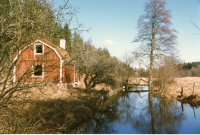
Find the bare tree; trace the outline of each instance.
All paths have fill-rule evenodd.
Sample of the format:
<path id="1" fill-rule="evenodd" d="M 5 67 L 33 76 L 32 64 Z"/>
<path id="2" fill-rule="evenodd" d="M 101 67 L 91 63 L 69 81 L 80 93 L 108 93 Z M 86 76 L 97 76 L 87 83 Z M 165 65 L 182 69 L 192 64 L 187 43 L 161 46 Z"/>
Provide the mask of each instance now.
<path id="1" fill-rule="evenodd" d="M 113 74 L 114 65 L 112 59 L 106 51 L 101 49 L 96 49 L 92 44 L 91 40 L 86 41 L 88 42 L 83 42 L 83 39 L 79 36 L 81 35 L 76 34 L 73 42 L 72 51 L 73 49 L 72 57 L 75 61 L 74 62 L 79 72 L 83 77 L 84 75 L 84 82 L 86 89 L 86 90 L 90 90 L 90 89 L 95 87 L 98 84 L 103 84 L 111 85 L 111 86 L 115 84 L 114 78 L 112 72 Z"/>
<path id="2" fill-rule="evenodd" d="M 119 78 L 120 76 L 122 80 L 121 81 L 121 85 L 123 85 L 127 84 L 131 76 L 132 77 L 133 77 L 135 72 L 133 68 L 129 65 L 131 65 L 132 62 L 133 64 L 133 57 L 126 52 L 125 51 L 125 55 L 124 53 L 122 60 L 123 58 L 122 63 L 121 61 L 118 65 L 119 72 L 118 75 Z"/>
<path id="3" fill-rule="evenodd" d="M 134 54 L 136 58 L 143 58 L 143 60 L 147 60 L 148 61 L 144 63 L 148 63 L 149 77 L 148 81 L 150 89 L 151 89 L 152 79 L 152 71 L 154 64 L 155 60 L 164 55 L 169 55 L 176 50 L 176 40 L 177 36 L 175 35 L 177 31 L 169 27 L 173 24 L 169 21 L 172 16 L 171 17 L 170 10 L 166 10 L 165 6 L 167 2 L 165 1 L 167 0 L 147 0 L 149 1 L 145 3 L 144 12 L 145 10 L 146 14 L 140 16 L 138 22 L 138 29 L 139 29 L 137 37 L 135 38 L 133 42 L 142 42 L 138 49 L 137 49 L 132 53 Z"/>
<path id="4" fill-rule="evenodd" d="M 200 31 L 200 27 L 196 24 L 190 19 L 191 23 Z M 197 35 L 198 35 L 198 34 L 197 33 Z"/>
<path id="5" fill-rule="evenodd" d="M 153 81 L 153 85 L 156 87 L 157 87 L 165 93 L 167 92 L 168 88 L 168 86 L 174 83 L 175 83 L 175 78 L 178 74 L 178 69 L 177 64 L 179 63 L 179 59 L 175 56 L 177 55 L 173 55 L 171 56 L 167 56 L 163 57 L 160 61 L 157 61 L 157 65 L 158 65 L 155 70 L 154 68 L 154 73 L 153 77 L 156 79 Z"/>

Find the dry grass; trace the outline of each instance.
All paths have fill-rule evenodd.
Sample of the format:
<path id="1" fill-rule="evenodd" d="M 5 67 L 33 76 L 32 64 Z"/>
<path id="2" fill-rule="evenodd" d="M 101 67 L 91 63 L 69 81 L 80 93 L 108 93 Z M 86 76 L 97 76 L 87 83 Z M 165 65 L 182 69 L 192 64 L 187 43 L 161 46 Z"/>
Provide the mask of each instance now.
<path id="1" fill-rule="evenodd" d="M 64 133 L 69 133 L 70 129 L 77 124 L 83 120 L 87 120 L 88 118 L 93 117 L 93 106 L 95 106 L 96 100 L 96 98 L 90 98 L 93 97 L 88 95 L 82 94 L 79 90 L 75 90 L 74 94 L 71 95 L 66 98 L 51 98 L 43 100 L 39 100 L 31 101 L 29 106 L 23 112 L 23 116 L 26 116 L 25 123 L 29 123 L 30 127 L 34 127 L 34 124 L 38 122 L 38 127 L 37 127 L 31 132 L 29 130 L 29 133 L 55 133 L 56 131 L 60 131 L 61 130 L 66 132 Z"/>
<path id="2" fill-rule="evenodd" d="M 170 86 L 169 85 L 168 92 L 166 94 L 162 94 L 162 96 L 171 96 L 176 97 L 180 95 L 181 89 L 183 86 L 183 93 L 185 97 L 187 97 L 193 94 L 193 86 L 195 81 L 195 86 L 194 95 L 198 95 L 200 98 L 200 77 L 185 77 L 183 78 L 177 78 L 175 79 L 175 83 Z M 140 80 L 141 79 L 146 80 L 144 81 L 148 81 L 148 78 L 133 78 L 129 78 L 129 83 L 133 83 L 135 84 L 139 82 Z M 147 82 L 141 81 L 140 84 L 145 85 L 146 83 Z M 157 89 L 159 88 L 154 88 Z"/>
<path id="3" fill-rule="evenodd" d="M 138 84 L 139 82 L 139 80 L 141 85 L 147 85 L 147 83 L 146 82 L 148 82 L 148 78 L 142 78 L 143 77 L 133 78 L 133 77 L 131 77 L 129 78 L 128 83 L 130 83 L 130 84 Z M 147 81 L 145 82 L 145 81 Z M 140 80 L 141 80 L 141 81 Z M 144 81 L 143 81 L 144 80 Z"/>
<path id="4" fill-rule="evenodd" d="M 68 88 L 51 87 L 45 86 L 43 87 L 35 87 L 23 92 L 15 93 L 14 97 L 19 97 L 17 99 L 13 98 L 10 102 L 10 108 L 12 108 L 12 111 L 5 109 L 2 113 L 7 115 L 9 119 L 3 120 L 3 122 L 0 118 L 0 127 L 4 127 L 4 129 L 6 124 L 7 126 L 5 130 L 0 130 L 0 133 L 56 133 L 57 131 L 60 133 L 70 133 L 70 131 L 73 127 L 81 122 L 81 121 L 86 120 L 93 116 L 96 108 L 96 103 L 101 94 L 108 92 L 104 90 L 92 90 L 88 92 L 84 89 L 80 88 L 66 89 Z M 15 118 L 14 120 L 13 113 L 20 122 L 20 124 L 12 124 L 17 122 Z M 11 127 L 9 126 L 14 125 Z"/>
<path id="5" fill-rule="evenodd" d="M 193 86 L 195 81 L 195 86 L 194 95 L 199 95 L 200 97 L 200 77 L 185 77 L 183 78 L 177 78 L 175 79 L 175 83 L 170 86 L 168 90 L 169 94 L 172 95 L 176 95 L 177 91 L 178 92 L 180 93 L 181 91 L 182 86 L 183 88 L 183 93 L 186 97 L 192 95 L 193 93 Z"/>
<path id="6" fill-rule="evenodd" d="M 9 109 L 1 110 L 1 114 L 3 114 L 7 117 L 0 117 L 0 133 L 57 133 L 55 132 L 64 133 L 70 133 L 71 129 L 82 121 L 89 119 L 91 117 L 93 117 L 94 113 L 99 106 L 99 102 L 98 104 L 97 101 L 101 95 L 107 93 L 111 96 L 117 92 L 104 84 L 98 85 L 92 90 L 86 92 L 83 81 L 81 81 L 78 87 L 70 89 L 60 87 L 56 84 L 52 84 L 43 86 L 39 86 L 15 92 L 13 96 L 9 102 Z"/>

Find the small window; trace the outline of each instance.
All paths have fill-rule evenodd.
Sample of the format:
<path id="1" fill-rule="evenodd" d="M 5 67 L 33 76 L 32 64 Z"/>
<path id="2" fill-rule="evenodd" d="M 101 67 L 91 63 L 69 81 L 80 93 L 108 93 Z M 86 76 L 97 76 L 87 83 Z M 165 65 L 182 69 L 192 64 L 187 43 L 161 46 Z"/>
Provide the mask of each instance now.
<path id="1" fill-rule="evenodd" d="M 36 45 L 36 53 L 43 53 L 43 50 L 42 45 Z"/>
<path id="2" fill-rule="evenodd" d="M 34 68 L 34 76 L 42 76 L 42 65 L 35 65 Z"/>

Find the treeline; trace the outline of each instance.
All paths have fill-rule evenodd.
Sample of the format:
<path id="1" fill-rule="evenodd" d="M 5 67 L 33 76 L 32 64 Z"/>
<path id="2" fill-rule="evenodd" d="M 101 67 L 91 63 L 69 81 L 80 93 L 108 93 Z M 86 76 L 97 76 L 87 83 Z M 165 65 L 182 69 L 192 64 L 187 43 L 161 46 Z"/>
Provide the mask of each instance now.
<path id="1" fill-rule="evenodd" d="M 198 67 L 196 66 L 200 65 L 200 62 L 190 62 L 186 63 L 180 64 L 177 65 L 183 69 L 192 69 L 194 67 Z"/>
<path id="2" fill-rule="evenodd" d="M 200 76 L 200 62 L 190 62 L 186 63 L 180 64 L 177 65 L 179 70 L 178 69 L 179 72 L 178 73 L 179 77 L 188 77 L 186 76 L 191 77 L 193 77 Z"/>
<path id="3" fill-rule="evenodd" d="M 84 77 L 84 81 L 86 88 L 86 90 L 90 90 L 90 89 L 95 87 L 98 84 L 104 84 L 109 85 L 112 87 L 116 87 L 124 84 L 127 78 L 134 74 L 134 71 L 132 67 L 127 63 L 123 62 L 119 60 L 115 57 L 112 57 L 109 52 L 106 48 L 95 48 L 95 47 L 92 43 L 91 39 L 85 42 L 84 41 L 83 39 L 79 34 L 75 33 L 73 40 L 72 47 L 72 51 L 71 56 L 74 63 L 78 69 L 79 70 L 79 74 Z"/>
<path id="4" fill-rule="evenodd" d="M 175 72 L 176 70 L 176 75 L 174 76 L 179 77 L 191 77 L 200 76 L 200 62 L 189 62 L 187 63 L 183 63 L 173 64 L 174 68 Z M 135 71 L 137 71 L 136 74 L 137 76 L 142 77 L 148 77 L 149 73 L 150 72 L 146 69 L 142 68 L 135 68 Z M 154 72 L 158 72 L 158 70 L 156 69 L 154 69 Z"/>

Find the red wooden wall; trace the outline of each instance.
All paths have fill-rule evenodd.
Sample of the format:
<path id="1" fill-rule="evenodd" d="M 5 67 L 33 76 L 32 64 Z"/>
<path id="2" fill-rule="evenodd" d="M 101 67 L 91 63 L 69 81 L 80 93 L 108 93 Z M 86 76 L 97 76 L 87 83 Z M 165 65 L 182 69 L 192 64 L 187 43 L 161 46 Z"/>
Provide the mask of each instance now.
<path id="1" fill-rule="evenodd" d="M 64 72 L 63 81 L 65 82 L 63 83 L 76 82 L 78 81 L 78 77 L 77 70 L 76 71 L 76 75 L 74 79 L 74 66 L 72 65 L 65 65 Z"/>
<path id="2" fill-rule="evenodd" d="M 38 54 L 34 56 L 34 44 L 27 49 L 22 52 L 17 61 L 16 66 L 16 81 L 18 81 L 20 79 L 25 82 L 60 82 L 60 60 L 56 53 L 52 49 L 45 45 L 44 46 L 44 53 L 38 55 Z M 62 79 L 63 83 L 75 82 L 74 81 L 74 66 L 64 66 L 63 64 L 62 71 L 63 71 L 62 75 Z M 38 77 L 34 76 L 33 75 L 33 65 L 35 64 L 39 64 L 43 65 L 43 75 Z M 75 77 L 75 81 L 78 81 L 78 77 Z"/>

